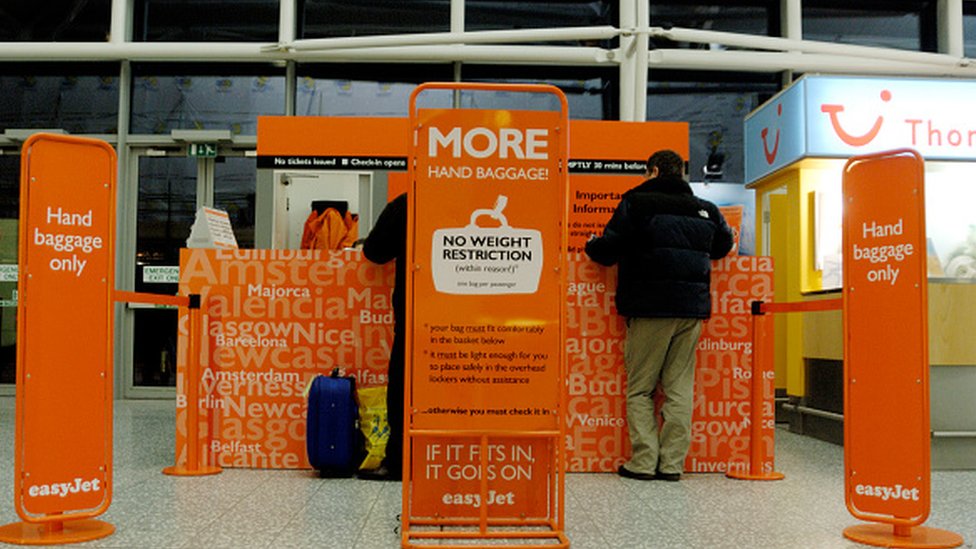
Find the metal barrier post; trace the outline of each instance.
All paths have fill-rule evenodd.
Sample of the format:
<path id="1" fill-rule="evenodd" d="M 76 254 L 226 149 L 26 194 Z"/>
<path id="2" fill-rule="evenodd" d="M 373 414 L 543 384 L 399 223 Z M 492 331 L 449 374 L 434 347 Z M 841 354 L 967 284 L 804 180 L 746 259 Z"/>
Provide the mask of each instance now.
<path id="1" fill-rule="evenodd" d="M 772 471 L 763 471 L 762 411 L 764 396 L 764 382 L 763 367 L 766 360 L 765 354 L 766 336 L 766 317 L 762 308 L 763 302 L 759 301 L 752 301 L 752 328 L 753 362 L 751 382 L 750 428 L 750 458 L 749 469 L 745 472 L 737 470 L 727 472 L 727 477 L 742 480 L 781 480 L 786 477 L 783 473 Z"/>
<path id="2" fill-rule="evenodd" d="M 185 377 L 186 391 L 186 447 L 187 457 L 185 465 L 176 464 L 162 469 L 164 474 L 176 476 L 199 476 L 216 474 L 222 472 L 222 468 L 215 464 L 201 462 L 202 452 L 207 448 L 201 449 L 199 431 L 200 401 L 199 389 L 200 375 L 201 335 L 205 328 L 202 324 L 201 295 L 191 293 L 188 304 L 188 345 Z M 208 432 L 208 441 L 212 436 L 212 427 Z"/>

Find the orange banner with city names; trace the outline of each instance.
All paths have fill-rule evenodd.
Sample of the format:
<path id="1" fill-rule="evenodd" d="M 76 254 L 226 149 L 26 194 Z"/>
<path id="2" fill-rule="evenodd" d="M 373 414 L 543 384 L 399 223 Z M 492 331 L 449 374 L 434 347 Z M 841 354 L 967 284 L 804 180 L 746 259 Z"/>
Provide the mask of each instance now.
<path id="1" fill-rule="evenodd" d="M 692 441 L 685 464 L 685 471 L 697 473 L 725 473 L 731 471 L 748 471 L 750 466 L 752 376 L 755 372 L 751 301 L 773 301 L 773 260 L 769 257 L 741 256 L 732 255 L 712 263 L 712 317 L 706 321 L 697 347 L 695 379 L 695 397 L 692 421 Z M 774 363 L 770 359 L 761 365 L 762 407 L 760 415 L 762 472 L 772 472 L 774 464 L 775 392 Z M 763 356 L 772 356 L 773 335 L 768 333 L 762 341 L 767 345 Z"/>
<path id="2" fill-rule="evenodd" d="M 582 249 L 591 234 L 600 234 L 624 192 L 643 181 L 645 158 L 653 151 L 670 148 L 687 158 L 687 124 L 678 123 L 610 123 L 574 121 L 571 138 L 567 332 L 567 385 L 566 446 L 569 471 L 614 471 L 629 455 L 624 390 L 623 344 L 627 333 L 624 321 L 615 310 L 616 269 L 606 269 L 588 260 Z M 697 354 L 696 389 L 692 443 L 684 469 L 689 472 L 720 472 L 749 468 L 749 418 L 752 366 L 750 300 L 772 300 L 772 258 L 728 258 L 713 264 L 713 318 L 705 323 Z M 765 448 L 763 466 L 767 471 L 773 468 L 774 388 L 773 372 L 764 372 L 763 444 Z"/>
<path id="3" fill-rule="evenodd" d="M 21 169 L 17 350 L 16 508 L 22 519 L 33 522 L 95 516 L 107 510 L 111 499 L 113 418 L 112 403 L 114 252 L 116 156 L 112 147 L 103 141 L 58 135 L 36 134 L 24 142 Z"/>
<path id="4" fill-rule="evenodd" d="M 772 257 L 734 256 L 712 263 L 712 318 L 704 323 L 702 335 L 698 344 L 691 446 L 685 464 L 686 472 L 723 472 L 749 469 L 749 460 L 752 359 L 752 328 L 750 302 L 754 300 L 771 301 L 773 296 L 773 270 Z M 570 255 L 568 270 L 569 299 L 567 348 L 568 362 L 566 433 L 568 471 L 614 471 L 630 454 L 626 420 L 625 375 L 622 346 L 627 332 L 623 319 L 617 315 L 613 300 L 616 284 L 616 269 L 604 269 L 579 253 Z M 772 365 L 764 364 L 764 391 L 762 417 L 764 470 L 773 470 L 774 442 L 774 381 Z"/>
<path id="5" fill-rule="evenodd" d="M 843 233 L 844 252 L 845 478 L 845 499 L 852 514 L 860 519 L 906 525 L 919 525 L 928 517 L 930 501 L 930 458 L 926 258 L 923 160 L 915 151 L 903 150 L 851 158 L 845 166 L 843 181 L 844 212 Z"/>
<path id="6" fill-rule="evenodd" d="M 565 299 L 562 266 L 565 243 L 566 187 L 565 167 L 567 144 L 564 113 L 549 111 L 495 111 L 450 109 L 417 112 L 414 187 L 411 199 L 412 241 L 411 343 L 410 402 L 413 430 L 524 432 L 558 432 L 561 409 L 562 314 Z M 411 495 L 411 516 L 479 516 L 484 505 L 490 517 L 547 517 L 556 438 L 507 437 L 492 434 L 483 447 L 479 438 L 439 436 L 412 436 L 413 487 Z M 480 502 L 482 470 L 487 478 L 487 499 Z"/>
<path id="7" fill-rule="evenodd" d="M 201 334 L 199 394 L 201 443 L 214 453 L 217 465 L 228 467 L 273 468 L 309 468 L 305 447 L 306 401 L 303 392 L 312 378 L 338 367 L 343 375 L 354 375 L 360 388 L 386 384 L 392 331 L 393 265 L 377 266 L 364 259 L 358 250 L 330 251 L 308 250 L 234 250 L 185 249 L 181 251 L 180 294 L 201 293 L 205 333 Z M 180 310 L 177 396 L 177 465 L 186 461 L 186 366 L 188 313 Z"/>

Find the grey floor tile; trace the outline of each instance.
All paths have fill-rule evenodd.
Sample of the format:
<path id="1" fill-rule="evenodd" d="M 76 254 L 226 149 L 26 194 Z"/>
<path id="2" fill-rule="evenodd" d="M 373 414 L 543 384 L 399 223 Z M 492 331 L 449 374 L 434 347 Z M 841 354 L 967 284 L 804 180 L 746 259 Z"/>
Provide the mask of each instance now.
<path id="1" fill-rule="evenodd" d="M 174 453 L 174 410 L 172 401 L 116 401 L 115 406 L 113 504 L 101 519 L 116 525 L 116 534 L 100 540 L 70 546 L 77 548 L 161 549 L 240 548 L 392 549 L 400 546 L 401 484 L 353 479 L 320 479 L 309 471 L 226 469 L 221 474 L 202 477 L 172 477 L 161 474 L 161 468 L 172 464 Z M 565 501 L 566 532 L 574 549 L 786 549 L 852 549 L 865 547 L 843 538 L 843 529 L 860 522 L 850 516 L 844 504 L 843 451 L 839 446 L 778 430 L 776 440 L 776 469 L 787 477 L 777 482 L 736 481 L 719 474 L 686 475 L 680 483 L 634 481 L 609 473 L 567 474 Z M 971 549 L 976 538 L 976 470 L 932 473 L 932 511 L 926 526 L 954 531 L 965 538 L 964 548 Z M 0 476 L 0 496 L 13 494 L 14 399 L 0 396 L 0 460 L 6 473 Z M 19 521 L 10 499 L 0 502 L 0 524 Z"/>

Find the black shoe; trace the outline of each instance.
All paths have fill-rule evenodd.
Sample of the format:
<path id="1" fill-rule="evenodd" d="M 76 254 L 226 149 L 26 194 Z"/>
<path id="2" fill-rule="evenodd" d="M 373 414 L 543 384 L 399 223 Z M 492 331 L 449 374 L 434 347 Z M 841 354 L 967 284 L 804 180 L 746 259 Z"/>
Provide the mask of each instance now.
<path id="1" fill-rule="evenodd" d="M 658 472 L 652 477 L 656 480 L 660 480 L 664 481 L 675 482 L 679 481 L 681 477 L 681 473 L 666 473 Z"/>
<path id="2" fill-rule="evenodd" d="M 365 480 L 392 481 L 401 481 L 401 475 L 399 471 L 395 473 L 390 470 L 385 466 L 382 465 L 376 469 L 364 470 L 360 470 L 357 475 L 357 478 Z"/>
<path id="3" fill-rule="evenodd" d="M 646 473 L 642 473 L 634 472 L 628 469 L 624 465 L 620 465 L 617 471 L 618 475 L 622 477 L 638 480 L 651 480 L 655 479 L 655 475 Z"/>

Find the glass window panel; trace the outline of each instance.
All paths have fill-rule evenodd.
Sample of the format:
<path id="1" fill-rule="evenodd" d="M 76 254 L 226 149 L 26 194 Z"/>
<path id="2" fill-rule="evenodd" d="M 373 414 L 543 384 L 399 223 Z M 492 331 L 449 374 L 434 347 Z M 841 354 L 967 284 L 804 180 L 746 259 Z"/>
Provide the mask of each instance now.
<path id="1" fill-rule="evenodd" d="M 0 129 L 15 128 L 61 128 L 72 134 L 117 134 L 118 117 L 119 83 L 117 65 L 97 65 L 68 67 L 64 65 L 7 64 L 0 66 Z"/>
<path id="2" fill-rule="evenodd" d="M 804 0 L 802 11 L 803 38 L 809 40 L 919 51 L 936 51 L 936 1 L 862 2 L 855 4 L 845 0 Z"/>
<path id="3" fill-rule="evenodd" d="M 465 31 L 494 30 L 508 30 L 562 27 L 617 26 L 619 19 L 615 2 L 583 0 L 565 0 L 557 2 L 546 1 L 470 0 L 465 3 Z"/>
<path id="4" fill-rule="evenodd" d="M 689 122 L 690 161 L 689 176 L 692 181 L 714 181 L 744 183 L 744 146 L 743 125 L 745 116 L 777 92 L 779 88 L 776 75 L 767 75 L 732 73 L 683 74 L 678 72 L 653 71 L 648 87 L 647 120 Z"/>
<path id="5" fill-rule="evenodd" d="M 136 291 L 173 295 L 177 293 L 178 284 L 143 283 L 143 269 L 147 266 L 179 266 L 179 249 L 184 247 L 193 223 L 196 209 L 197 158 L 160 158 L 142 157 L 139 163 L 139 189 L 136 238 Z M 135 309 L 134 314 L 133 379 L 134 386 L 175 386 L 175 357 L 177 334 L 177 314 L 175 310 L 159 309 Z"/>
<path id="6" fill-rule="evenodd" d="M 976 1 L 965 1 L 963 5 L 964 47 L 964 55 L 971 58 L 976 56 Z"/>
<path id="7" fill-rule="evenodd" d="M 111 16 L 111 0 L 47 0 L 42 3 L 31 0 L 4 0 L 0 6 L 0 42 L 103 42 L 108 40 Z"/>
<path id="8" fill-rule="evenodd" d="M 252 158 L 226 157 L 219 157 L 215 163 L 214 188 L 214 207 L 227 211 L 239 248 L 254 248 L 255 212 L 256 180 L 256 159 Z"/>
<path id="9" fill-rule="evenodd" d="M 284 115 L 285 92 L 284 78 L 280 70 L 266 66 L 244 68 L 234 67 L 241 72 L 216 74 L 203 72 L 207 70 L 218 71 L 214 68 L 173 74 L 171 67 L 153 65 L 134 68 L 131 132 L 137 134 L 167 134 L 174 129 L 230 130 L 232 135 L 256 135 L 257 115 Z M 220 69 L 227 70 L 226 64 Z"/>
<path id="10" fill-rule="evenodd" d="M 556 86 L 566 95 L 570 118 L 594 120 L 616 119 L 617 106 L 618 102 L 614 74 L 610 71 L 577 67 L 563 68 L 466 66 L 462 72 L 464 82 L 490 82 L 513 83 L 548 84 Z M 497 108 L 547 109 L 558 110 L 558 104 L 551 106 L 552 96 L 540 98 L 522 94 L 515 96 L 505 96 L 501 94 L 463 94 L 469 104 L 462 105 L 468 107 L 475 106 L 488 109 Z"/>
<path id="11" fill-rule="evenodd" d="M 650 26 L 661 27 L 675 27 L 729 32 L 765 36 L 780 36 L 779 0 L 733 0 L 722 2 L 703 3 L 695 1 L 683 0 L 664 2 L 650 0 Z M 661 39 L 652 39 L 652 46 L 660 48 L 691 47 L 696 49 L 709 47 L 702 44 L 680 44 Z"/>
<path id="12" fill-rule="evenodd" d="M 376 116 L 403 117 L 409 115 L 409 96 L 419 83 L 434 81 L 452 81 L 452 69 L 449 65 L 433 66 L 409 65 L 319 65 L 315 66 L 305 65 L 298 68 L 296 114 L 307 116 Z M 441 95 L 442 106 L 450 106 L 450 93 Z"/>
<path id="13" fill-rule="evenodd" d="M 6 269 L 17 265 L 18 257 L 19 189 L 19 155 L 0 156 L 0 264 Z M 5 272 L 0 278 L 0 384 L 14 384 L 16 380 L 16 339 L 17 283 L 16 278 Z"/>
<path id="14" fill-rule="evenodd" d="M 332 0 L 305 0 L 300 9 L 302 20 L 298 34 L 302 38 L 341 37 L 417 33 L 446 32 L 450 31 L 450 0 L 375 0 L 368 2 L 348 2 Z"/>
<path id="15" fill-rule="evenodd" d="M 225 41 L 244 42 L 249 41 L 276 42 L 278 38 L 279 4 L 278 0 L 209 0 L 204 2 L 197 0 L 137 0 L 134 4 L 134 41 L 157 41 L 220 42 Z"/>

